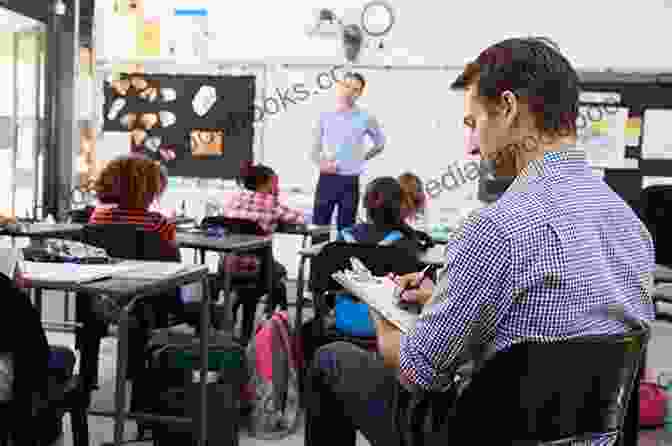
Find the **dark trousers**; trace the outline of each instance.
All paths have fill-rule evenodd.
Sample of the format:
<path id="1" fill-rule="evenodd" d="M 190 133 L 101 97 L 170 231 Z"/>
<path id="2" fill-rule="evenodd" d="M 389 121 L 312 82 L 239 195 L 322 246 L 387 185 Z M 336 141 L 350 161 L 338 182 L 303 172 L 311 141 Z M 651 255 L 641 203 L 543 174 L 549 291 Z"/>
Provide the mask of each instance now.
<path id="1" fill-rule="evenodd" d="M 337 204 L 338 206 L 338 215 L 337 222 L 339 231 L 355 224 L 359 201 L 359 176 L 352 176 L 325 174 L 321 174 L 318 181 L 313 212 L 313 223 L 317 225 L 327 225 L 331 223 L 331 218 Z"/>
<path id="2" fill-rule="evenodd" d="M 166 327 L 169 313 L 183 320 L 191 319 L 186 315 L 177 289 L 174 293 L 158 296 L 137 302 L 132 313 L 129 328 L 128 377 L 131 381 L 140 374 L 144 368 L 145 350 L 149 337 L 151 328 Z M 101 339 L 107 335 L 110 322 L 110 316 L 100 305 L 97 297 L 81 293 L 76 293 L 76 319 L 84 325 L 76 329 L 76 347 L 80 352 L 80 375 L 87 388 L 93 388 L 97 387 L 100 347 Z"/>
<path id="3" fill-rule="evenodd" d="M 396 420 L 400 400 L 406 392 L 400 385 L 394 373 L 383 365 L 382 361 L 374 353 L 363 350 L 351 344 L 343 342 L 337 342 L 320 348 L 315 355 L 312 367 L 308 370 L 306 382 L 306 421 L 305 446 L 321 446 L 327 444 L 333 444 L 341 446 L 356 446 L 356 431 L 360 431 L 373 446 L 390 446 L 401 445 L 400 430 Z"/>

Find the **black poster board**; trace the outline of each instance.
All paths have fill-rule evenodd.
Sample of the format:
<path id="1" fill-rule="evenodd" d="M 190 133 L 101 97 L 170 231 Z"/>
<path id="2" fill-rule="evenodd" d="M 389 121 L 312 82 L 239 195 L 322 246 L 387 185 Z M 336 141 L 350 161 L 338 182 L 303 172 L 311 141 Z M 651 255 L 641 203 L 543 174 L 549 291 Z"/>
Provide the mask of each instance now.
<path id="1" fill-rule="evenodd" d="M 625 151 L 625 158 L 637 159 L 638 169 L 605 169 L 605 182 L 638 212 L 639 210 L 639 199 L 642 190 L 643 176 L 672 176 L 672 160 L 642 159 L 642 145 L 645 138 L 645 112 L 647 108 L 666 109 L 672 109 L 672 75 L 665 73 L 657 74 L 608 72 L 579 72 L 582 90 L 594 92 L 613 92 L 621 94 L 620 106 L 629 108 L 629 117 L 640 117 L 642 121 L 641 136 L 636 146 L 626 146 Z"/>
<path id="2" fill-rule="evenodd" d="M 167 167 L 170 176 L 231 179 L 238 176 L 242 160 L 253 160 L 254 120 L 255 76 L 225 76 L 146 74 L 121 74 L 123 89 L 130 85 L 125 95 L 121 95 L 118 88 L 106 81 L 105 88 L 105 101 L 103 109 L 105 131 L 129 131 L 129 147 L 130 151 L 131 130 L 144 127 L 139 122 L 144 115 L 153 115 L 158 124 L 147 130 L 145 142 L 150 138 L 157 137 L 162 141 L 159 148 L 173 150 L 175 159 L 162 157 L 161 151 L 144 146 L 141 151 L 151 158 L 159 160 Z M 192 134 L 194 130 L 219 132 L 212 144 L 221 146 L 221 153 L 206 155 L 201 151 L 197 157 L 192 154 Z M 214 87 L 216 91 L 216 101 L 204 116 L 198 116 L 191 102 L 202 86 Z M 108 114 L 116 99 L 125 99 L 125 106 L 112 120 Z M 170 112 L 175 118 L 175 123 L 167 126 L 162 125 L 159 112 Z M 122 125 L 122 118 L 129 114 L 135 117 L 135 124 L 129 127 Z M 152 101 L 138 96 L 141 92 L 145 94 L 154 89 L 156 99 Z M 165 89 L 171 89 L 176 93 L 173 101 L 160 94 Z M 139 78 L 146 82 L 130 82 Z M 199 141 L 210 141 L 210 139 L 201 137 Z"/>

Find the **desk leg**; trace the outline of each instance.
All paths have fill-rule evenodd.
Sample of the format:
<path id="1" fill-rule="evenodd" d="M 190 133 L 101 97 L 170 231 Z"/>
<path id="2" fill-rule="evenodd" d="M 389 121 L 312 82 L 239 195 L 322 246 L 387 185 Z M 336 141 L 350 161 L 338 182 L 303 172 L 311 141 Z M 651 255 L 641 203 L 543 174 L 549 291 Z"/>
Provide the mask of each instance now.
<path id="1" fill-rule="evenodd" d="M 297 337 L 300 337 L 301 332 L 304 300 L 305 276 L 305 267 L 306 257 L 301 255 L 298 272 L 297 281 L 297 290 L 296 313 L 295 324 L 294 329 Z"/>
<path id="2" fill-rule="evenodd" d="M 115 446 L 121 446 L 123 442 L 124 432 L 126 417 L 126 379 L 128 355 L 128 341 L 130 317 L 130 304 L 122 309 L 120 317 L 118 339 L 117 344 L 117 361 L 115 391 L 115 413 L 114 436 L 114 442 Z"/>
<path id="3" fill-rule="evenodd" d="M 37 288 L 33 291 L 35 291 L 35 303 L 34 305 L 41 318 L 42 316 L 42 290 L 41 288 Z"/>
<path id="4" fill-rule="evenodd" d="M 269 308 L 272 301 L 273 286 L 274 270 L 273 248 L 271 243 L 268 247 L 266 253 L 266 259 L 268 267 L 266 273 L 267 288 L 268 292 L 267 297 L 269 304 Z"/>
<path id="5" fill-rule="evenodd" d="M 206 251 L 204 249 L 200 249 L 200 260 L 201 260 L 200 264 L 205 265 L 205 257 Z"/>
<path id="6" fill-rule="evenodd" d="M 302 323 L 304 299 L 305 266 L 306 258 L 305 256 L 301 256 L 297 280 L 297 293 L 296 312 L 294 328 L 295 340 L 297 342 L 303 343 L 302 332 Z M 304 405 L 304 370 L 299 370 L 298 376 L 299 396 L 299 404 L 303 409 Z M 308 367 L 308 365 L 304 363 L 304 367 Z"/>
<path id="7" fill-rule="evenodd" d="M 229 330 L 232 334 L 235 328 L 233 325 L 233 317 L 231 295 L 231 273 L 226 265 L 228 265 L 228 259 L 229 253 L 224 253 L 222 260 L 222 264 L 224 265 L 223 272 L 223 277 L 224 281 L 223 288 L 223 294 L 224 314 L 222 324 L 222 328 L 225 330 Z"/>
<path id="8" fill-rule="evenodd" d="M 200 355 L 201 357 L 200 391 L 201 395 L 200 402 L 200 425 L 199 446 L 205 446 L 207 439 L 207 424 L 208 420 L 207 407 L 207 375 L 209 368 L 209 347 L 210 321 L 210 289 L 207 275 L 202 282 L 203 292 L 201 311 Z"/>

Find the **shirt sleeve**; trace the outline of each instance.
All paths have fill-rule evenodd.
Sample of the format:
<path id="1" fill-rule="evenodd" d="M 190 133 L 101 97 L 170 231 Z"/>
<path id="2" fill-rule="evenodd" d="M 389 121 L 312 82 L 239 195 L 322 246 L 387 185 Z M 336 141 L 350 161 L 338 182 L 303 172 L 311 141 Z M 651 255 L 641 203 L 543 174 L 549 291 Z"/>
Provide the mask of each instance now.
<path id="1" fill-rule="evenodd" d="M 302 211 L 292 209 L 285 205 L 278 202 L 274 209 L 275 216 L 275 220 L 285 223 L 292 224 L 305 224 L 305 219 Z"/>
<path id="2" fill-rule="evenodd" d="M 322 122 L 321 117 L 316 124 L 313 131 L 313 142 L 310 155 L 311 160 L 316 164 L 320 165 L 319 164 L 321 160 L 323 146 L 322 148 L 322 144 L 323 135 Z"/>
<path id="3" fill-rule="evenodd" d="M 158 231 L 162 240 L 169 242 L 175 241 L 176 237 L 176 224 L 173 222 L 169 222 L 168 219 L 163 216 L 159 224 Z"/>
<path id="4" fill-rule="evenodd" d="M 382 153 L 382 147 L 385 147 L 386 139 L 378 121 L 374 116 L 370 116 L 368 120 L 367 129 L 366 133 L 368 134 L 373 142 L 375 147 L 380 149 L 376 154 Z"/>
<path id="5" fill-rule="evenodd" d="M 476 213 L 465 224 L 459 237 L 451 241 L 446 250 L 446 266 L 435 288 L 431 306 L 422 313 L 413 332 L 402 335 L 400 349 L 400 373 L 402 382 L 425 389 L 431 389 L 440 384 L 442 376 L 450 373 L 458 358 L 472 346 L 485 346 L 494 340 L 495 328 L 499 322 L 508 312 L 512 302 L 514 283 L 510 243 L 488 217 Z"/>

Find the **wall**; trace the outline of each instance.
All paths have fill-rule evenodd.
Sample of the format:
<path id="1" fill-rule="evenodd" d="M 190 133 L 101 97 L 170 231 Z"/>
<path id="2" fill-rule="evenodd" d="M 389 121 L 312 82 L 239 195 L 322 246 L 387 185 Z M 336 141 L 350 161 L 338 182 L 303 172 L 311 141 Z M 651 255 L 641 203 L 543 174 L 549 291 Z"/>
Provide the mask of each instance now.
<path id="1" fill-rule="evenodd" d="M 396 9 L 397 21 L 386 40 L 384 51 L 364 50 L 361 62 L 369 64 L 437 64 L 460 65 L 474 57 L 481 49 L 502 38 L 519 35 L 544 35 L 555 39 L 575 65 L 585 67 L 670 67 L 671 63 L 661 56 L 667 48 L 667 25 L 672 17 L 672 8 L 666 7 L 666 0 L 650 0 L 638 3 L 603 0 L 586 1 L 542 2 L 534 0 L 514 0 L 506 2 L 419 2 L 411 0 L 390 0 Z M 229 3 L 216 0 L 142 0 L 143 9 L 148 15 L 161 16 L 161 42 L 165 44 L 172 39 L 183 41 L 191 38 L 190 19 L 169 17 L 174 7 L 204 7 L 208 9 L 210 31 L 215 35 L 209 48 L 209 56 L 214 59 L 266 59 L 311 63 L 341 63 L 343 54 L 340 42 L 311 39 L 305 36 L 305 28 L 313 21 L 314 7 L 327 7 L 346 17 L 346 23 L 358 23 L 360 11 L 366 0 L 299 1 L 281 2 L 254 0 L 238 2 L 233 9 Z M 134 36 L 119 34 L 120 25 L 132 30 L 128 20 L 109 19 L 98 31 L 114 38 L 105 40 L 104 57 L 129 57 L 128 47 L 136 42 Z M 114 0 L 97 0 L 97 25 L 102 16 L 109 18 Z M 163 48 L 161 56 L 169 55 Z"/>
<path id="2" fill-rule="evenodd" d="M 661 35 L 672 14 L 663 1 L 649 0 L 642 12 L 632 3 L 593 1 L 542 2 L 527 0 L 482 3 L 416 2 L 409 0 L 390 0 L 397 13 L 397 21 L 381 51 L 376 49 L 378 41 L 370 41 L 358 63 L 372 65 L 450 66 L 454 69 L 362 70 L 371 82 L 362 103 L 380 119 L 389 138 L 387 151 L 370 164 L 370 169 L 363 177 L 363 184 L 378 175 L 397 175 L 405 170 L 413 171 L 422 177 L 430 188 L 430 220 L 451 223 L 466 209 L 475 205 L 479 172 L 463 158 L 462 97 L 447 88 L 457 69 L 487 46 L 503 38 L 521 35 L 543 35 L 555 40 L 575 66 L 596 69 L 619 67 L 650 69 L 661 67 L 672 70 L 672 64 L 660 57 L 666 41 Z M 331 65 L 343 64 L 342 42 L 307 38 L 305 27 L 312 23 L 315 3 L 306 1 L 278 2 L 252 0 L 229 7 L 227 1 L 143 0 L 143 15 L 160 17 L 160 58 L 144 57 L 138 51 L 136 33 L 143 29 L 136 17 L 109 18 L 111 1 L 97 0 L 99 57 L 111 63 L 144 60 L 147 72 L 219 73 L 218 63 L 241 61 L 267 63 L 267 73 L 259 65 L 250 68 L 258 77 L 259 103 L 300 82 L 315 91 L 317 75 Z M 333 106 L 333 92 L 325 91 L 291 105 L 257 124 L 255 158 L 278 169 L 289 202 L 305 209 L 310 209 L 317 173 L 308 160 L 313 126 L 319 113 Z M 210 64 L 179 60 L 180 64 L 166 63 L 167 45 L 172 39 L 189 43 L 194 29 L 203 29 L 191 19 L 169 17 L 172 7 L 208 7 L 209 18 L 207 28 L 214 36 L 207 49 Z M 165 197 L 166 205 L 177 206 L 182 199 L 187 199 L 197 215 L 202 213 L 205 197 L 217 198 L 219 192 L 197 189 L 176 190 Z M 358 22 L 359 11 L 366 2 L 362 0 L 320 2 L 319 7 L 330 7 L 346 17 L 346 23 Z M 280 236 L 275 246 L 279 261 L 294 266 L 299 242 L 296 237 Z M 107 134 L 98 144 L 100 154 L 123 150 L 120 137 Z M 643 13 L 646 18 L 646 27 L 639 18 Z M 120 36 L 119 29 L 133 30 Z M 302 68 L 291 64 L 314 64 Z M 279 64 L 290 64 L 286 70 Z"/>

